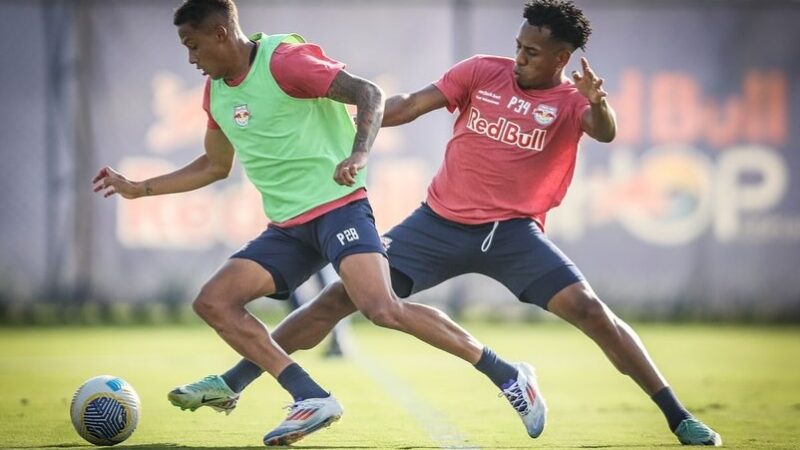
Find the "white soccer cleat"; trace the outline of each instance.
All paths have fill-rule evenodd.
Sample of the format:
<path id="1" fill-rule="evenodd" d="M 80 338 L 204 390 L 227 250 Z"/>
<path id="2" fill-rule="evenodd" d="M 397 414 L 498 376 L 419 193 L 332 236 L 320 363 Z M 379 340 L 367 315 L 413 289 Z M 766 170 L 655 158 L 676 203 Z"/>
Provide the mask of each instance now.
<path id="1" fill-rule="evenodd" d="M 299 401 L 289 406 L 289 415 L 276 428 L 263 437 L 263 443 L 268 446 L 280 446 L 289 445 L 300 440 L 309 434 L 322 428 L 329 426 L 340 418 L 343 413 L 343 408 L 334 397 L 331 395 L 325 398 L 313 398 Z"/>
<path id="2" fill-rule="evenodd" d="M 224 412 L 228 415 L 235 408 L 239 398 L 239 394 L 232 391 L 221 377 L 217 375 L 211 375 L 197 382 L 177 387 L 168 393 L 168 399 L 173 405 L 185 410 L 194 411 L 203 406 L 208 406 L 218 412 Z"/>
<path id="3" fill-rule="evenodd" d="M 517 380 L 504 389 L 502 393 L 507 399 L 520 416 L 524 424 L 529 435 L 533 438 L 537 438 L 543 431 L 546 422 L 547 408 L 545 401 L 540 392 L 535 374 L 533 369 L 528 363 L 516 363 L 512 364 L 518 369 L 518 375 Z"/>

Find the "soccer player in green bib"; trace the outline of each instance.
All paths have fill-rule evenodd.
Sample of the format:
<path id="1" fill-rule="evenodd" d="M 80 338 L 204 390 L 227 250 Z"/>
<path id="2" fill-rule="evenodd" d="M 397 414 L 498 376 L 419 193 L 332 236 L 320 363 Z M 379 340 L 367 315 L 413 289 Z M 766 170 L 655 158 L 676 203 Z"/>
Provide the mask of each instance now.
<path id="1" fill-rule="evenodd" d="M 296 34 L 270 36 L 260 33 L 247 37 L 238 24 L 237 10 L 232 0 L 187 0 L 176 9 L 174 19 L 181 42 L 188 50 L 190 62 L 208 76 L 203 105 L 209 116 L 204 144 L 205 153 L 176 171 L 145 180 L 131 181 L 110 167 L 103 167 L 94 179 L 94 190 L 107 197 L 118 194 L 127 199 L 191 191 L 228 177 L 236 153 L 248 177 L 261 194 L 264 211 L 271 223 L 265 231 L 228 259 L 202 288 L 193 304 L 194 311 L 245 359 L 223 375 L 213 375 L 170 391 L 168 398 L 175 406 L 193 411 L 204 405 L 227 413 L 235 408 L 241 390 L 263 370 L 275 377 L 294 399 L 288 417 L 262 439 L 266 445 L 288 445 L 337 420 L 343 412 L 341 405 L 275 343 L 265 325 L 247 311 L 244 305 L 263 295 L 282 299 L 330 261 L 344 282 L 328 289 L 343 289 L 366 317 L 378 325 L 403 331 L 471 363 L 497 385 L 507 387 L 507 398 L 522 417 L 531 435 L 537 437 L 544 427 L 546 409 L 532 370 L 527 364 L 509 364 L 480 343 L 440 311 L 422 304 L 400 302 L 392 290 L 386 253 L 376 229 L 364 182 L 368 153 L 382 122 L 384 94 L 375 84 L 346 72 L 343 64 L 327 57 L 318 46 L 306 43 Z M 355 125 L 344 104 L 357 104 Z"/>

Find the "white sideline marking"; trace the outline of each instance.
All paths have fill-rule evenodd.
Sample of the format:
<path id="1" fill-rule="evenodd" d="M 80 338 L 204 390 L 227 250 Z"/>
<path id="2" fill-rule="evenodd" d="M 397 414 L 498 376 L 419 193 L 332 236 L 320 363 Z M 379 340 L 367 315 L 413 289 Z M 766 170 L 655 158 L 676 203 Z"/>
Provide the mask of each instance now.
<path id="1" fill-rule="evenodd" d="M 354 345 L 350 345 L 352 359 L 360 366 L 392 397 L 394 401 L 400 404 L 427 434 L 435 444 L 442 448 L 474 449 L 480 450 L 479 446 L 468 444 L 466 438 L 458 429 L 433 407 L 418 397 L 413 389 L 386 369 L 373 359 L 365 355 Z"/>

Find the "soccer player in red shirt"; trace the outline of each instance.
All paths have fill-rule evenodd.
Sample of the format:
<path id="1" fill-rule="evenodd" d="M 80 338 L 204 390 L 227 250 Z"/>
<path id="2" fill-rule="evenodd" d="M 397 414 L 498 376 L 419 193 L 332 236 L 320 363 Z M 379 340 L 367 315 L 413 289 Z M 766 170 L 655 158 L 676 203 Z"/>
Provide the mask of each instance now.
<path id="1" fill-rule="evenodd" d="M 523 302 L 534 304 L 570 322 L 596 342 L 620 372 L 631 377 L 653 400 L 665 415 L 670 429 L 684 445 L 721 445 L 721 436 L 687 412 L 654 364 L 636 333 L 601 301 L 575 265 L 543 233 L 546 213 L 561 202 L 571 181 L 575 167 L 578 142 L 584 133 L 601 142 L 612 142 L 616 132 L 615 117 L 602 88 L 603 80 L 593 72 L 586 58 L 581 59 L 582 73 L 573 72 L 571 81 L 563 72 L 575 49 L 584 48 L 592 29 L 586 16 L 569 0 L 535 0 L 525 5 L 522 24 L 516 38 L 516 58 L 478 55 L 454 65 L 440 80 L 416 92 L 392 96 L 386 102 L 383 126 L 401 125 L 431 111 L 445 107 L 458 115 L 443 163 L 428 189 L 427 202 L 383 237 L 391 267 L 393 290 L 403 298 L 464 273 L 482 273 L 502 283 Z M 275 330 L 272 337 L 288 352 L 317 345 L 338 320 L 356 310 L 344 291 L 334 283 L 314 301 L 289 316 Z"/>

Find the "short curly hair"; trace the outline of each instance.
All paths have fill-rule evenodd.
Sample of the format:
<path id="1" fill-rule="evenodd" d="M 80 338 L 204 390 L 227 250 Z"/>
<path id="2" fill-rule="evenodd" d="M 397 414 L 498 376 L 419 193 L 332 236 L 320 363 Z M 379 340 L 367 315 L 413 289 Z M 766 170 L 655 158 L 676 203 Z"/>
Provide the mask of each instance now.
<path id="1" fill-rule="evenodd" d="M 185 0 L 175 11 L 173 20 L 173 24 L 176 26 L 187 24 L 194 28 L 198 28 L 203 25 L 206 19 L 213 15 L 217 15 L 223 18 L 228 24 L 238 22 L 238 14 L 236 6 L 232 0 Z"/>
<path id="2" fill-rule="evenodd" d="M 571 0 L 534 0 L 525 4 L 523 16 L 530 25 L 549 28 L 553 37 L 558 40 L 571 44 L 574 49 L 584 49 L 592 32 L 590 22 L 586 17 L 581 9 L 575 6 Z"/>

